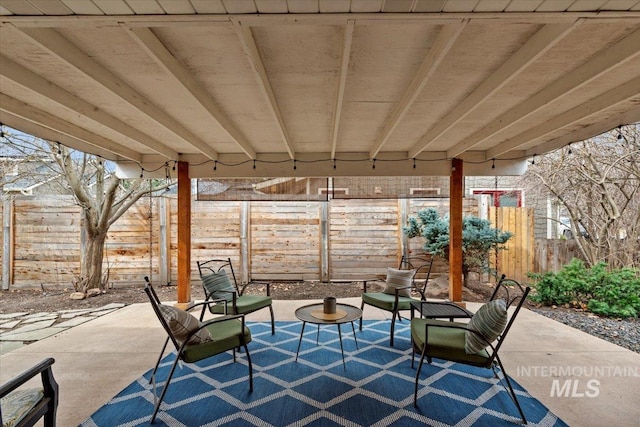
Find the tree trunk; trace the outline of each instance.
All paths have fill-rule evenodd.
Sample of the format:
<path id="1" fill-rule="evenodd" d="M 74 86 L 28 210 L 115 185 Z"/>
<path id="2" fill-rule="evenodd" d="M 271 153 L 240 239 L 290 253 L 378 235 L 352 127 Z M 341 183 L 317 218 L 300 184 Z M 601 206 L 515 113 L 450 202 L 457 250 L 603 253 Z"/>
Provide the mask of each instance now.
<path id="1" fill-rule="evenodd" d="M 86 229 L 87 240 L 82 259 L 82 265 L 81 280 L 80 284 L 82 293 L 89 289 L 96 288 L 102 290 L 104 289 L 104 284 L 102 278 L 102 273 L 104 248 L 107 232 L 102 232 L 92 233 Z"/>

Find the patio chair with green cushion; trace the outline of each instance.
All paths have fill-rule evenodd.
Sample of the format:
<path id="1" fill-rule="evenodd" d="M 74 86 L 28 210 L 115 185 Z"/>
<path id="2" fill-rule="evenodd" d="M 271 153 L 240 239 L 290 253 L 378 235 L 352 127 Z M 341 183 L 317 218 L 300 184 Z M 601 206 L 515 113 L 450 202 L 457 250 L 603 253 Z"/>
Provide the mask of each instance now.
<path id="1" fill-rule="evenodd" d="M 227 304 L 208 305 L 209 311 L 213 314 L 248 314 L 264 308 L 268 308 L 270 312 L 272 335 L 275 334 L 275 328 L 274 315 L 270 293 L 270 284 L 267 282 L 249 282 L 239 287 L 230 257 L 225 259 L 214 259 L 203 262 L 198 261 L 197 263 L 201 280 L 204 288 L 206 300 L 225 299 Z M 244 293 L 248 285 L 256 285 L 265 286 L 266 291 L 266 295 L 248 295 Z M 200 319 L 202 320 L 205 310 L 204 306 Z"/>
<path id="2" fill-rule="evenodd" d="M 468 323 L 463 323 L 422 318 L 411 319 L 411 335 L 413 351 L 412 368 L 416 352 L 420 354 L 420 360 L 416 374 L 414 396 L 414 405 L 417 409 L 417 399 L 421 369 L 425 358 L 429 364 L 433 358 L 484 368 L 492 368 L 495 376 L 504 386 L 516 406 L 525 425 L 526 419 L 498 353 L 515 319 L 528 295 L 530 288 L 524 287 L 514 280 L 506 279 L 504 274 L 498 283 L 490 301 L 483 305 L 471 318 Z M 508 310 L 513 304 L 515 307 L 509 316 Z M 498 367 L 502 374 L 502 379 L 498 374 Z"/>
<path id="3" fill-rule="evenodd" d="M 252 363 L 247 345 L 252 339 L 250 329 L 246 327 L 244 315 L 230 315 L 220 316 L 202 323 L 187 311 L 161 303 L 148 278 L 145 277 L 146 284 L 145 291 L 150 301 L 153 310 L 167 334 L 165 342 L 149 380 L 153 386 L 155 407 L 149 423 L 153 423 L 159 410 L 179 361 L 186 363 L 194 363 L 232 350 L 234 363 L 236 359 L 236 349 L 243 347 L 246 354 L 249 374 L 249 390 L 253 391 Z M 176 356 L 158 399 L 156 393 L 156 377 L 159 365 L 169 341 L 175 346 Z M 204 301 L 191 306 L 188 310 L 197 309 L 202 305 L 209 305 L 215 301 Z"/>
<path id="4" fill-rule="evenodd" d="M 26 427 L 38 424 L 47 427 L 56 427 L 56 414 L 58 405 L 59 387 L 53 376 L 52 366 L 54 362 L 54 358 L 47 358 L 16 376 L 0 386 L 0 425 L 5 426 Z M 36 387 L 21 387 L 39 374 L 41 378 L 41 385 Z M 43 417 L 43 424 L 38 423 Z"/>
<path id="5" fill-rule="evenodd" d="M 390 332 L 390 346 L 394 347 L 394 337 L 395 323 L 396 319 L 402 321 L 400 312 L 411 310 L 410 302 L 418 300 L 412 297 L 412 293 L 419 295 L 422 302 L 426 300 L 426 290 L 433 262 L 433 256 L 409 257 L 402 256 L 398 269 L 388 268 L 383 292 L 368 292 L 367 287 L 367 282 L 364 282 L 361 307 L 364 312 L 364 305 L 370 305 L 392 313 Z M 359 329 L 362 330 L 362 316 L 359 323 Z"/>

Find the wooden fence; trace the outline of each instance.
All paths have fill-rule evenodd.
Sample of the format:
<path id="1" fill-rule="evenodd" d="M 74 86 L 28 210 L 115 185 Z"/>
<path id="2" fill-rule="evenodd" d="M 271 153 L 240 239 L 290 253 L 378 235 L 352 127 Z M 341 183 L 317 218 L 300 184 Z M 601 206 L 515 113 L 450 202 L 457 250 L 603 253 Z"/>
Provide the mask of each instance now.
<path id="1" fill-rule="evenodd" d="M 402 228 L 409 216 L 426 207 L 435 207 L 442 215 L 448 212 L 448 199 L 338 200 L 327 202 L 192 202 L 192 279 L 198 280 L 196 261 L 230 256 L 242 280 L 311 280 L 334 281 L 384 277 L 387 266 L 396 266 L 402 253 L 419 253 L 423 242 L 418 238 L 409 240 L 403 235 Z M 71 198 L 30 198 L 26 197 L 3 203 L 2 255 L 3 286 L 25 287 L 61 285 L 69 287 L 79 273 L 82 244 L 80 211 Z M 158 283 L 175 282 L 177 273 L 177 218 L 176 199 L 169 197 L 141 200 L 111 227 L 106 244 L 105 266 L 109 268 L 109 279 L 113 284 L 141 283 L 144 276 L 149 275 Z M 533 229 L 530 209 L 501 210 L 489 212 L 489 217 L 497 218 L 499 227 L 515 233 L 509 248 L 498 260 L 498 269 L 513 277 L 525 277 L 533 268 Z M 465 214 L 478 215 L 478 202 L 474 199 L 465 199 Z M 446 264 L 440 262 L 437 273 L 446 272 Z"/>

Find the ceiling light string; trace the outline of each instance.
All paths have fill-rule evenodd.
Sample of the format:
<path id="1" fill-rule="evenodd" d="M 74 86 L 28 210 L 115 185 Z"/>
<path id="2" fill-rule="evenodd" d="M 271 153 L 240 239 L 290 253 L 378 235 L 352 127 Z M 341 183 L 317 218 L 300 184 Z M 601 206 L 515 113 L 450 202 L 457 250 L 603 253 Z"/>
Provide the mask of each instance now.
<path id="1" fill-rule="evenodd" d="M 4 124 L 0 122 L 0 138 L 4 138 L 5 137 L 4 128 Z"/>

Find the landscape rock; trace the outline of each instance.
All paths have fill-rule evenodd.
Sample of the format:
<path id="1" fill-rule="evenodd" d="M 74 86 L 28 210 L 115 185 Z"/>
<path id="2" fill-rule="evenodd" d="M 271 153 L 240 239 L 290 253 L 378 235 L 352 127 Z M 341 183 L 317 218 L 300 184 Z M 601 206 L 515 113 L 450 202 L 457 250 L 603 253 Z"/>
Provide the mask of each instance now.
<path id="1" fill-rule="evenodd" d="M 75 293 L 71 293 L 69 298 L 73 300 L 81 300 L 85 299 L 86 295 L 84 293 L 80 292 L 73 292 Z"/>

